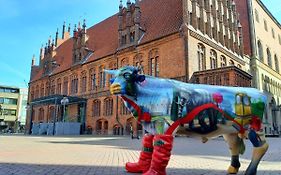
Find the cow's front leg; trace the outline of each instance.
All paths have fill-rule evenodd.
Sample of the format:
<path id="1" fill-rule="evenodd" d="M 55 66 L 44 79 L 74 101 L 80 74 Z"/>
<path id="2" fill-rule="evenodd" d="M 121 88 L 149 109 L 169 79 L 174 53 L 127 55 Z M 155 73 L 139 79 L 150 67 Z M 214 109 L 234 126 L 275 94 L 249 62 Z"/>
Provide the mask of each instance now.
<path id="1" fill-rule="evenodd" d="M 254 147 L 253 150 L 252 154 L 252 158 L 251 162 L 246 171 L 245 175 L 256 175 L 258 165 L 260 161 L 266 152 L 268 148 L 269 145 L 265 142 L 264 134 L 260 135 L 262 136 L 260 138 L 254 130 L 250 130 L 249 134 L 248 135 L 249 140 L 250 140 Z"/>
<path id="2" fill-rule="evenodd" d="M 243 144 L 237 134 L 233 133 L 234 134 L 227 134 L 223 135 L 223 136 L 225 140 L 228 144 L 231 156 L 231 164 L 228 169 L 227 172 L 230 174 L 237 174 L 239 170 L 240 166 L 239 157 L 240 148 L 241 144 Z"/>
<path id="3" fill-rule="evenodd" d="M 166 168 L 170 159 L 172 147 L 173 145 L 173 136 L 171 135 L 164 134 L 165 130 L 165 122 L 163 121 L 157 121 L 155 127 L 156 125 L 156 129 L 157 133 L 154 137 L 153 142 L 154 147 L 152 157 L 151 165 L 148 171 L 142 175 L 166 175 Z"/>
<path id="4" fill-rule="evenodd" d="M 140 156 L 138 162 L 133 163 L 129 162 L 126 163 L 126 167 L 125 165 L 127 171 L 133 173 L 143 173 L 147 171 L 150 167 L 152 157 L 153 149 L 153 139 L 154 135 L 149 134 L 145 134 L 143 137 L 142 142 L 142 151 L 140 152 Z"/>

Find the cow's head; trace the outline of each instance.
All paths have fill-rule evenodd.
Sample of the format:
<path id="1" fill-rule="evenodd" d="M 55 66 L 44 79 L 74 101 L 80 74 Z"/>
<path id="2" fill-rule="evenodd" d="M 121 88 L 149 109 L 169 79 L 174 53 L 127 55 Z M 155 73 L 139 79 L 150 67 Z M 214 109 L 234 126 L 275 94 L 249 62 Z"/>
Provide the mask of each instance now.
<path id="1" fill-rule="evenodd" d="M 137 85 L 145 80 L 145 76 L 139 74 L 140 69 L 136 67 L 130 66 L 126 66 L 116 70 L 103 70 L 107 73 L 113 75 L 113 76 L 110 81 L 111 85 L 110 86 L 110 90 L 111 94 L 116 95 L 127 95 L 132 97 L 136 97 L 137 93 Z"/>

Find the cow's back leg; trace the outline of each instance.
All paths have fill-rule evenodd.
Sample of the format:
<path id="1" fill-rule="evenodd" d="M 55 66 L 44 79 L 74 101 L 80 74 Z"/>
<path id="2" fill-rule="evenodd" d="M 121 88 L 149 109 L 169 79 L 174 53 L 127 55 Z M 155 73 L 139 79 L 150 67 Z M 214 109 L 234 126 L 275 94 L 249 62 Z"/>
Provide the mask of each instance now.
<path id="1" fill-rule="evenodd" d="M 268 144 L 266 143 L 264 133 L 261 133 L 260 137 L 254 130 L 250 130 L 249 134 L 248 135 L 249 140 L 250 140 L 254 147 L 253 150 L 252 154 L 252 158 L 251 162 L 246 171 L 245 175 L 254 175 L 256 174 L 258 165 L 260 161 L 266 152 L 268 148 Z"/>
<path id="2" fill-rule="evenodd" d="M 240 167 L 239 156 L 241 140 L 240 139 L 236 133 L 231 133 L 233 134 L 227 134 L 223 135 L 223 136 L 225 140 L 228 144 L 231 156 L 231 163 L 227 171 L 228 171 L 229 174 L 236 174 L 238 171 Z"/>

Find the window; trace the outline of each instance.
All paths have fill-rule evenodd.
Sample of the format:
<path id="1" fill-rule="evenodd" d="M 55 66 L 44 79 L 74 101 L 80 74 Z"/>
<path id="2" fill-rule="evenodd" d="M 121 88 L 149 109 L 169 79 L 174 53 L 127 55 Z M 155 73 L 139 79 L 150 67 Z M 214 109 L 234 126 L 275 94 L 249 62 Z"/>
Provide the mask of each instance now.
<path id="1" fill-rule="evenodd" d="M 123 115 L 128 115 L 130 112 L 126 106 L 125 105 L 123 101 L 121 101 L 121 105 L 120 114 Z"/>
<path id="2" fill-rule="evenodd" d="M 275 33 L 273 28 L 271 28 L 272 34 L 272 36 L 275 40 Z"/>
<path id="3" fill-rule="evenodd" d="M 279 62 L 276 54 L 274 57 L 275 66 L 275 70 L 279 73 L 280 73 L 279 64 Z"/>
<path id="4" fill-rule="evenodd" d="M 237 64 L 237 67 L 240 69 L 242 69 L 242 66 L 239 64 Z"/>
<path id="5" fill-rule="evenodd" d="M 51 83 L 50 95 L 54 95 L 55 93 L 55 80 L 52 80 Z"/>
<path id="6" fill-rule="evenodd" d="M 263 48 L 261 43 L 259 39 L 258 42 L 258 55 L 261 62 L 263 62 L 264 58 L 263 60 Z"/>
<path id="7" fill-rule="evenodd" d="M 233 60 L 230 60 L 229 63 L 230 66 L 234 66 L 235 65 Z"/>
<path id="8" fill-rule="evenodd" d="M 268 66 L 272 68 L 272 63 L 271 54 L 269 48 L 267 48 L 267 58 Z"/>
<path id="9" fill-rule="evenodd" d="M 68 77 L 64 77 L 63 88 L 63 95 L 68 95 Z"/>
<path id="10" fill-rule="evenodd" d="M 43 121 L 44 119 L 44 109 L 42 108 L 40 108 L 39 111 L 38 121 Z"/>
<path id="11" fill-rule="evenodd" d="M 198 44 L 197 56 L 198 58 L 198 65 L 199 71 L 204 70 L 206 70 L 206 66 L 205 61 L 206 63 L 205 58 L 205 48 L 202 44 Z"/>
<path id="12" fill-rule="evenodd" d="M 105 116 L 111 116 L 113 113 L 113 99 L 111 98 L 106 98 L 104 101 L 104 108 Z"/>
<path id="13" fill-rule="evenodd" d="M 87 86 L 87 72 L 85 71 L 84 70 L 81 74 L 81 90 L 82 94 L 84 92 L 86 92 Z"/>
<path id="14" fill-rule="evenodd" d="M 129 59 L 127 58 L 123 58 L 121 61 L 121 67 L 126 66 L 130 65 L 129 64 Z"/>
<path id="15" fill-rule="evenodd" d="M 49 92 L 50 88 L 49 82 L 46 82 L 46 88 L 45 95 L 48 96 L 49 96 L 50 90 Z"/>
<path id="16" fill-rule="evenodd" d="M 39 85 L 37 85 L 35 89 L 35 98 L 39 98 Z"/>
<path id="17" fill-rule="evenodd" d="M 159 75 L 159 60 L 158 49 L 154 49 L 150 51 L 149 54 L 149 72 L 151 76 L 153 76 L 158 77 Z"/>
<path id="18" fill-rule="evenodd" d="M 94 100 L 93 103 L 93 116 L 100 116 L 100 108 L 101 104 L 100 100 Z"/>
<path id="19" fill-rule="evenodd" d="M 17 105 L 17 99 L 7 98 L 0 98 L 0 104 L 16 105 Z"/>
<path id="20" fill-rule="evenodd" d="M 211 50 L 210 55 L 210 68 L 213 69 L 217 68 L 217 53 L 213 50 Z"/>
<path id="21" fill-rule="evenodd" d="M 220 58 L 221 60 L 221 67 L 223 67 L 227 66 L 226 57 L 222 55 Z"/>
<path id="22" fill-rule="evenodd" d="M 259 15 L 257 9 L 255 9 L 255 17 L 257 22 L 259 22 Z"/>
<path id="23" fill-rule="evenodd" d="M 91 90 L 95 90 L 97 86 L 96 81 L 96 74 L 95 69 L 91 68 L 93 69 L 90 69 L 90 77 L 89 75 L 90 79 L 89 80 L 90 84 L 90 88 Z"/>
<path id="24" fill-rule="evenodd" d="M 131 32 L 130 35 L 130 41 L 131 43 L 134 42 L 135 38 L 135 32 Z"/>
<path id="25" fill-rule="evenodd" d="M 267 32 L 268 31 L 267 22 L 268 21 L 264 20 L 264 28 Z"/>
<path id="26" fill-rule="evenodd" d="M 134 66 L 140 67 L 142 71 L 143 71 L 143 55 L 141 54 L 137 54 L 134 58 L 133 62 L 134 60 Z M 143 73 L 144 73 L 144 72 L 140 72 Z"/>
<path id="27" fill-rule="evenodd" d="M 40 96 L 43 97 L 44 95 L 44 83 L 42 83 L 41 86 Z"/>
<path id="28" fill-rule="evenodd" d="M 57 91 L 56 89 L 57 93 L 56 91 L 57 94 L 61 94 L 61 89 L 62 83 L 61 82 L 61 78 L 58 78 L 57 81 Z"/>
<path id="29" fill-rule="evenodd" d="M 100 88 L 104 88 L 105 87 L 106 79 L 105 73 L 103 71 L 104 67 L 102 66 L 100 66 L 99 69 L 99 86 Z"/>
<path id="30" fill-rule="evenodd" d="M 281 45 L 281 38 L 279 34 L 278 36 L 278 40 L 280 45 Z"/>
<path id="31" fill-rule="evenodd" d="M 78 93 L 78 78 L 77 74 L 73 74 L 75 75 L 72 75 L 71 80 L 71 93 L 74 94 Z"/>

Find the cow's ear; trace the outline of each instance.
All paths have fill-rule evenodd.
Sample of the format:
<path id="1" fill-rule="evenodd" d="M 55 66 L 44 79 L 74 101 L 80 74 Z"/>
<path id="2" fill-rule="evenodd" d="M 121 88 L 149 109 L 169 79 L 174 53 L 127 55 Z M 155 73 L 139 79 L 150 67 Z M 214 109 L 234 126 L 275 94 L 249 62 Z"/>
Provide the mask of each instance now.
<path id="1" fill-rule="evenodd" d="M 143 82 L 145 79 L 145 75 L 138 75 L 137 78 L 137 82 Z"/>

